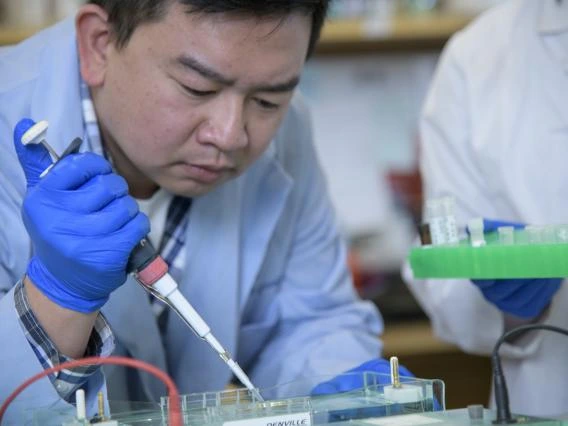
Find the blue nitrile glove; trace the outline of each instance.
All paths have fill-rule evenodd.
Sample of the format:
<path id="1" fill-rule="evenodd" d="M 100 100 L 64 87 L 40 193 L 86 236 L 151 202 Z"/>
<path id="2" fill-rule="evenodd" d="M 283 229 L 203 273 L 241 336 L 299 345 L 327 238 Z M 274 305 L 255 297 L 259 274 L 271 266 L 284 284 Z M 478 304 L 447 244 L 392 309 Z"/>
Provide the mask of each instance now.
<path id="1" fill-rule="evenodd" d="M 312 391 L 312 395 L 321 395 L 345 392 L 363 387 L 363 373 L 366 372 L 380 373 L 385 375 L 384 385 L 390 383 L 390 361 L 382 358 L 377 358 L 366 362 L 328 381 L 318 384 Z M 402 377 L 415 377 L 412 373 L 403 366 L 399 364 L 399 375 Z M 382 384 L 384 382 L 378 381 Z"/>
<path id="2" fill-rule="evenodd" d="M 128 194 L 128 188 L 124 179 L 112 172 L 111 165 L 102 157 L 91 153 L 75 154 L 65 157 L 41 180 L 38 176 L 52 163 L 45 148 L 40 145 L 22 145 L 21 136 L 35 123 L 28 118 L 19 122 L 14 131 L 14 144 L 27 180 L 27 191 L 22 208 L 22 217 L 33 244 L 34 252 L 27 269 L 27 275 L 45 296 L 62 307 L 85 313 L 96 311 L 108 300 L 110 293 L 126 281 L 126 265 L 132 249 L 149 231 L 149 222 L 146 216 L 139 212 L 137 204 Z"/>
<path id="3" fill-rule="evenodd" d="M 552 298 L 559 288 L 562 282 L 562 278 L 532 278 L 530 279 L 479 279 L 471 280 L 481 291 L 485 298 L 504 312 L 522 318 L 534 318 L 541 314 L 544 309 L 549 305 Z M 496 230 L 501 226 L 513 226 L 517 229 L 521 229 L 526 225 L 515 223 L 484 219 L 484 232 L 491 232 Z"/>
<path id="4" fill-rule="evenodd" d="M 388 385 L 391 383 L 390 378 L 390 361 L 381 358 L 377 358 L 366 362 L 328 381 L 318 384 L 312 391 L 312 396 L 319 396 L 346 392 L 357 389 L 361 389 L 364 385 L 364 372 L 381 373 L 384 377 L 379 377 L 379 384 Z M 395 404 L 391 405 L 381 404 L 375 405 L 371 403 L 363 407 L 351 408 L 339 408 L 336 410 L 331 409 L 328 413 L 328 417 L 327 421 L 330 423 L 353 420 L 361 418 L 378 417 L 382 417 L 387 415 L 402 414 L 400 407 Z M 403 366 L 399 365 L 399 373 L 403 382 L 404 377 L 414 378 L 414 375 Z"/>

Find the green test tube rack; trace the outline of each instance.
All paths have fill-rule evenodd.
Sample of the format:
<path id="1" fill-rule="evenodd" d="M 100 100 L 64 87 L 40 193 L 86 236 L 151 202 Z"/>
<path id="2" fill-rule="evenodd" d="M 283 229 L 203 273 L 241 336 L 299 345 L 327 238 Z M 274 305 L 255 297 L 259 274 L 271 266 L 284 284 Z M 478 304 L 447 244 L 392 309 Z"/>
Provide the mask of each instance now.
<path id="1" fill-rule="evenodd" d="M 409 260 L 415 278 L 459 278 L 482 279 L 529 278 L 559 278 L 568 277 L 568 241 L 540 243 L 529 242 L 529 236 L 526 230 L 514 230 L 514 244 L 501 244 L 497 232 L 484 233 L 486 244 L 479 247 L 472 247 L 468 239 L 461 240 L 457 245 L 442 245 L 436 246 L 430 245 L 413 248 L 410 253 Z"/>

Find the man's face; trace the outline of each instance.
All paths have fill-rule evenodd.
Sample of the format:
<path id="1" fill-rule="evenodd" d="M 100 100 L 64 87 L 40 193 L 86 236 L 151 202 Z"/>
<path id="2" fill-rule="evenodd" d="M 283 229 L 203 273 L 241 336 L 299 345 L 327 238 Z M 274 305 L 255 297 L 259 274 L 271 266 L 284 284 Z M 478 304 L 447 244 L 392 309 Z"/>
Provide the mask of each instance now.
<path id="1" fill-rule="evenodd" d="M 285 18 L 257 18 L 222 14 L 187 14 L 184 8 L 176 3 L 170 7 L 164 20 L 139 26 L 125 47 L 118 50 L 112 45 L 108 48 L 103 84 L 93 89 L 93 98 L 103 137 L 119 172 L 127 178 L 133 195 L 143 198 L 158 186 L 179 195 L 197 196 L 240 174 L 263 153 L 284 117 L 305 60 L 311 29 L 311 18 L 300 14 L 292 14 Z"/>

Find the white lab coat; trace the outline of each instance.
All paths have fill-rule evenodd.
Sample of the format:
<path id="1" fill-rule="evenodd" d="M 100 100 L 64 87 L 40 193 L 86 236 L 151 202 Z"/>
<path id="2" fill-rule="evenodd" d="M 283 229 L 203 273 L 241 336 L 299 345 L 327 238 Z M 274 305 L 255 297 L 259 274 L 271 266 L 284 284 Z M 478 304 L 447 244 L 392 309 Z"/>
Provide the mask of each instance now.
<path id="1" fill-rule="evenodd" d="M 255 385 L 264 387 L 326 372 L 337 373 L 379 356 L 382 322 L 372 303 L 357 300 L 346 265 L 345 247 L 338 235 L 335 219 L 314 151 L 307 112 L 296 95 L 284 121 L 269 149 L 244 175 L 193 201 L 188 228 L 186 270 L 180 289 L 209 324 L 217 337 L 248 372 Z M 0 289 L 9 290 L 25 272 L 31 249 L 30 242 L 20 217 L 20 209 L 25 190 L 25 179 L 13 148 L 12 128 L 22 117 L 50 121 L 47 137 L 58 153 L 75 137 L 84 135 L 79 92 L 79 73 L 73 22 L 67 21 L 46 31 L 16 47 L 2 51 L 0 62 Z M 171 316 L 163 348 L 147 294 L 134 283 L 128 282 L 113 294 L 103 310 L 114 331 L 119 350 L 168 370 L 183 393 L 222 389 L 231 377 L 230 372 L 213 351 L 195 336 L 175 315 Z M 9 291 L 0 301 L 0 402 L 25 379 L 42 370 L 19 325 L 14 305 L 13 291 Z M 158 398 L 165 390 L 144 373 L 136 379 L 115 373 L 109 380 L 109 394 L 116 399 Z M 45 380 L 20 397 L 12 413 L 17 418 L 22 407 L 37 407 L 57 403 L 58 395 L 49 381 Z M 90 389 L 100 389 L 103 376 L 95 375 L 89 382 Z M 88 392 L 89 402 L 93 402 L 94 392 Z"/>
<path id="2" fill-rule="evenodd" d="M 426 198 L 453 195 L 457 201 L 457 220 L 462 225 L 471 218 L 483 217 L 535 224 L 568 224 L 568 42 L 568 1 L 558 5 L 555 0 L 513 0 L 488 11 L 467 28 L 453 37 L 443 52 L 423 113 L 421 124 L 421 170 L 424 180 Z M 560 415 L 568 412 L 568 338 L 547 332 L 538 333 L 502 347 L 503 364 L 508 384 L 512 412 L 536 415 Z M 495 306 L 487 302 L 477 288 L 467 280 L 412 280 L 406 264 L 405 275 L 412 291 L 431 319 L 436 334 L 442 339 L 455 343 L 468 352 L 489 355 L 498 337 L 504 332 L 504 316 Z M 568 288 L 565 282 L 552 301 L 546 323 L 568 328 Z"/>

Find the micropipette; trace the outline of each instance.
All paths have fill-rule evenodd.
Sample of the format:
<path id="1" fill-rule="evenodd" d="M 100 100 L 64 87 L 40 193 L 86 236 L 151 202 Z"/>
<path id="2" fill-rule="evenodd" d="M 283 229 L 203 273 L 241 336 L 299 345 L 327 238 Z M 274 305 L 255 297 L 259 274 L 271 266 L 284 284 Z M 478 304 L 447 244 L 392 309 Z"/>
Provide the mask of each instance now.
<path id="1" fill-rule="evenodd" d="M 176 312 L 195 334 L 210 345 L 256 400 L 260 402 L 264 401 L 258 390 L 252 383 L 249 378 L 236 361 L 233 360 L 231 355 L 221 344 L 212 333 L 209 326 L 181 293 L 175 280 L 169 275 L 167 264 L 158 254 L 147 239 L 143 239 L 133 250 L 128 261 L 127 272 L 132 274 L 145 290 L 165 303 Z M 42 144 L 48 151 L 55 161 L 39 176 L 43 177 L 59 161 L 67 155 L 77 152 L 81 144 L 82 140 L 76 137 L 60 157 L 45 140 L 45 135 L 48 125 L 47 121 L 40 121 L 25 132 L 21 139 L 23 144 Z"/>

